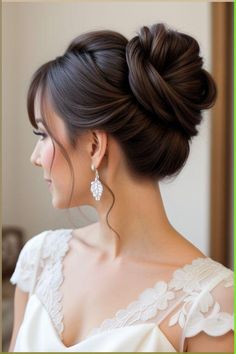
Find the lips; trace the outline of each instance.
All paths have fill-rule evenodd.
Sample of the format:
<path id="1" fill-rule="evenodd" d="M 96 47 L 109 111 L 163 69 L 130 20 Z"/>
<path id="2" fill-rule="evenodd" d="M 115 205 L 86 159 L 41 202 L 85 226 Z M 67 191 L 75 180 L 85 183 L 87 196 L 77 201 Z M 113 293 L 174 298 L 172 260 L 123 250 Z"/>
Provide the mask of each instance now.
<path id="1" fill-rule="evenodd" d="M 47 183 L 49 188 L 51 188 L 52 182 L 52 180 L 44 178 Z"/>
<path id="2" fill-rule="evenodd" d="M 48 185 L 48 187 L 51 191 L 52 184 L 52 181 L 47 179 L 45 179 Z"/>

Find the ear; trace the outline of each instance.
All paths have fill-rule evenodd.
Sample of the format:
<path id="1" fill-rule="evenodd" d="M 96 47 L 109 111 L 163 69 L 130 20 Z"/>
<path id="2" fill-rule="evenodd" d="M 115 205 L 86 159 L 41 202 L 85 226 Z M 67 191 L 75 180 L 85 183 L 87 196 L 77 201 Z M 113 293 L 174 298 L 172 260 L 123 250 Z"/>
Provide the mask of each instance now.
<path id="1" fill-rule="evenodd" d="M 107 156 L 107 152 L 108 136 L 106 132 L 99 130 L 94 130 L 92 131 L 91 132 L 91 143 L 90 152 L 93 165 L 97 168 L 99 167 L 104 156 Z"/>

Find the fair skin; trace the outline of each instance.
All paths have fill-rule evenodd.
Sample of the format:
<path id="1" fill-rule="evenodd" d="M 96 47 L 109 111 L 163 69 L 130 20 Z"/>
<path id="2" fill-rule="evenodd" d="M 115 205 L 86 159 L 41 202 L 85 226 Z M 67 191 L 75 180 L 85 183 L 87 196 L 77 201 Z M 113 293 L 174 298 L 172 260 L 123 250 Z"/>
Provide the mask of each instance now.
<path id="1" fill-rule="evenodd" d="M 134 301 L 143 290 L 154 285 L 157 280 L 170 280 L 174 270 L 186 264 L 191 263 L 193 259 L 205 256 L 196 247 L 189 242 L 172 226 L 167 217 L 158 184 L 147 179 L 140 179 L 130 174 L 125 163 L 124 155 L 118 143 L 103 131 L 97 130 L 89 131 L 80 139 L 77 150 L 73 150 L 69 144 L 63 121 L 54 113 L 50 127 L 68 152 L 74 169 L 75 177 L 74 192 L 70 207 L 89 205 L 96 209 L 98 217 L 98 222 L 83 228 L 73 231 L 73 237 L 70 243 L 70 251 L 65 258 L 64 267 L 65 278 L 62 285 L 64 322 L 63 342 L 67 347 L 86 338 L 91 329 L 98 327 L 105 318 L 112 318 L 117 310 L 124 308 L 132 301 Z M 38 141 L 31 156 L 31 162 L 43 170 L 44 177 L 52 180 L 51 192 L 53 208 L 66 208 L 71 188 L 71 178 L 68 165 L 57 145 L 51 174 L 49 174 L 53 155 L 52 139 L 48 137 L 41 141 Z M 98 169 L 100 179 L 110 187 L 115 196 L 115 202 L 110 212 L 108 220 L 113 229 L 117 231 L 120 238 L 107 226 L 106 215 L 112 204 L 113 200 L 110 192 L 105 187 L 100 201 L 95 200 L 90 191 L 90 183 L 94 180 L 95 174 L 91 169 L 91 163 Z M 194 339 L 186 340 L 185 351 L 204 351 L 208 344 L 209 352 L 211 347 L 216 350 L 215 342 L 210 338 L 201 334 L 200 343 Z M 159 327 L 178 351 L 180 334 L 173 328 L 168 327 L 168 318 Z M 217 349 L 231 348 L 233 338 L 227 334 L 226 340 L 218 339 Z M 42 117 L 36 99 L 35 110 L 35 117 Z M 42 123 L 38 123 L 38 127 L 41 132 L 47 133 Z M 74 287 L 77 283 L 82 283 L 83 287 Z M 109 297 L 109 302 L 103 301 Z M 119 291 L 125 288 L 125 292 Z M 91 305 L 93 309 L 91 314 Z"/>

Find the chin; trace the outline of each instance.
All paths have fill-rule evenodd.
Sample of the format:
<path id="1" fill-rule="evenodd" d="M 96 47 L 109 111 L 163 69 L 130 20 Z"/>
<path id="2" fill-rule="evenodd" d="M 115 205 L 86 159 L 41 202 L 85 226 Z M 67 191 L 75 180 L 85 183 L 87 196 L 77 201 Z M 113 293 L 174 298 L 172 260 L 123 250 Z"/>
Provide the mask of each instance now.
<path id="1" fill-rule="evenodd" d="M 59 200 L 55 198 L 53 198 L 52 203 L 54 209 L 67 209 L 68 207 L 68 201 L 67 204 L 65 200 Z"/>
<path id="2" fill-rule="evenodd" d="M 86 195 L 86 197 L 79 197 L 75 198 L 71 200 L 69 205 L 68 206 L 69 201 L 69 197 L 67 198 L 60 198 L 59 195 L 57 197 L 56 192 L 53 196 L 52 194 L 52 202 L 53 208 L 58 209 L 66 209 L 79 207 L 86 206 L 94 206 L 92 202 L 91 203 L 89 199 Z"/>

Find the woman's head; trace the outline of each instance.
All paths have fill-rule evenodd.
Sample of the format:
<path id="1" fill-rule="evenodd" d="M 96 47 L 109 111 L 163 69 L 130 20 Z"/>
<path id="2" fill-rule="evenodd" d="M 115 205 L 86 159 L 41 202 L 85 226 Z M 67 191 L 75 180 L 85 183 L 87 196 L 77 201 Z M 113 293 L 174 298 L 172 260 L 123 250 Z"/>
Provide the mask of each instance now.
<path id="1" fill-rule="evenodd" d="M 119 33 L 111 31 L 96 31 L 83 34 L 77 37 L 72 41 L 63 55 L 41 66 L 33 76 L 28 92 L 27 105 L 30 122 L 36 127 L 34 106 L 37 93 L 41 92 L 39 103 L 40 110 L 45 126 L 67 161 L 73 174 L 73 166 L 70 162 L 72 152 L 76 152 L 83 137 L 90 136 L 90 131 L 97 130 L 104 132 L 117 142 L 123 154 L 125 165 L 130 175 L 157 181 L 178 174 L 183 167 L 189 154 L 189 145 L 193 136 L 197 135 L 197 127 L 202 118 L 202 110 L 212 107 L 216 98 L 216 86 L 210 74 L 203 68 L 203 61 L 199 54 L 199 46 L 196 40 L 190 36 L 171 29 L 160 23 L 149 27 L 142 27 L 139 34 L 129 41 Z M 50 111 L 62 121 L 68 141 L 68 148 L 64 150 L 64 145 L 50 126 L 51 116 Z M 91 160 L 87 164 L 83 169 L 91 165 Z"/>

